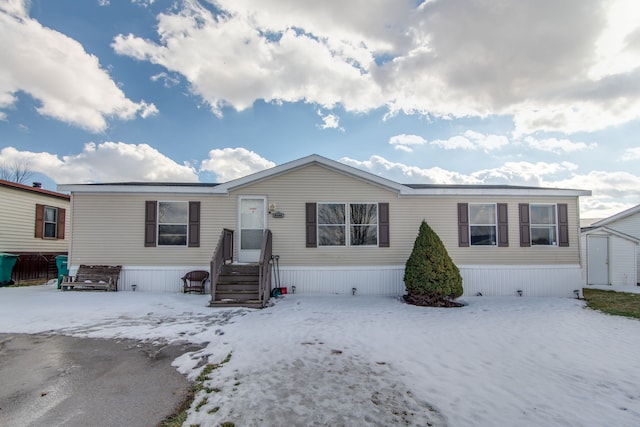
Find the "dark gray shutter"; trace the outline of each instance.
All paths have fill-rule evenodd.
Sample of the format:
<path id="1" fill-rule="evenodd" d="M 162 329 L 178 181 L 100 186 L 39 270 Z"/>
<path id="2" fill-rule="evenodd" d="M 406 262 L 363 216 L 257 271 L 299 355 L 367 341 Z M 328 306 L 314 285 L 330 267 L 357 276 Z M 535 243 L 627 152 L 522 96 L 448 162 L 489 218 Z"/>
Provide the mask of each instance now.
<path id="1" fill-rule="evenodd" d="M 519 205 L 519 219 L 520 241 L 520 247 L 531 247 L 530 230 L 529 204 L 523 203 Z"/>
<path id="2" fill-rule="evenodd" d="M 44 238 L 44 205 L 36 204 L 35 219 L 35 230 L 34 234 L 35 238 Z"/>
<path id="3" fill-rule="evenodd" d="M 157 201 L 146 201 L 145 204 L 145 242 L 144 240 L 145 247 L 155 247 L 156 245 L 157 214 Z"/>
<path id="4" fill-rule="evenodd" d="M 497 232 L 498 236 L 498 247 L 509 247 L 508 232 L 508 208 L 506 203 L 497 203 L 497 216 L 498 228 Z"/>
<path id="5" fill-rule="evenodd" d="M 457 207 L 458 211 L 458 227 L 459 243 L 459 247 L 470 247 L 469 236 L 469 228 L 468 207 L 468 203 L 458 203 Z"/>
<path id="6" fill-rule="evenodd" d="M 389 213 L 389 203 L 378 203 L 378 216 L 379 238 L 378 247 L 390 247 L 390 236 Z"/>
<path id="7" fill-rule="evenodd" d="M 317 218 L 316 203 L 306 203 L 306 247 L 311 248 L 317 247 Z"/>
<path id="8" fill-rule="evenodd" d="M 189 215 L 188 238 L 188 247 L 200 247 L 200 201 L 189 201 L 189 210 L 188 217 Z"/>
<path id="9" fill-rule="evenodd" d="M 57 233 L 56 235 L 57 239 L 64 239 L 65 237 L 65 228 L 66 214 L 66 210 L 63 208 L 58 208 L 57 229 Z"/>
<path id="10" fill-rule="evenodd" d="M 567 204 L 557 204 L 558 228 L 558 245 L 561 247 L 569 247 L 569 237 L 568 214 L 568 209 Z"/>

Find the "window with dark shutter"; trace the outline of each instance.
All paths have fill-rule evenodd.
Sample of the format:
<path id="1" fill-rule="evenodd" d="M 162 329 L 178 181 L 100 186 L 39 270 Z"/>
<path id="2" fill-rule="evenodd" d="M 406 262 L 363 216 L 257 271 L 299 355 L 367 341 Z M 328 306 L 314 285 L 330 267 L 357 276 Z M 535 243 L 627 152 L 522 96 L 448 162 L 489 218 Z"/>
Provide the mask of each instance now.
<path id="1" fill-rule="evenodd" d="M 317 210 L 316 203 L 306 203 L 306 247 L 311 248 L 317 247 Z"/>
<path id="2" fill-rule="evenodd" d="M 156 247 L 156 239 L 157 217 L 157 201 L 145 201 L 145 239 L 144 243 L 145 247 Z"/>
<path id="3" fill-rule="evenodd" d="M 567 204 L 557 204 L 558 226 L 558 245 L 561 247 L 569 247 L 569 238 L 568 215 L 568 208 Z"/>
<path id="4" fill-rule="evenodd" d="M 469 240 L 469 228 L 468 207 L 468 203 L 458 203 L 458 227 L 459 243 L 459 247 L 469 247 L 470 243 Z"/>
<path id="5" fill-rule="evenodd" d="M 519 205 L 519 219 L 520 241 L 520 247 L 527 247 L 531 246 L 530 229 L 529 204 L 523 203 Z"/>
<path id="6" fill-rule="evenodd" d="M 506 203 L 498 203 L 497 206 L 498 235 L 498 247 L 509 247 L 508 234 L 508 207 Z"/>
<path id="7" fill-rule="evenodd" d="M 189 211 L 188 246 L 191 247 L 200 247 L 200 201 L 189 201 Z"/>
<path id="8" fill-rule="evenodd" d="M 389 209 L 389 203 L 378 203 L 378 218 L 379 234 L 379 238 L 378 247 L 390 247 L 390 232 Z"/>

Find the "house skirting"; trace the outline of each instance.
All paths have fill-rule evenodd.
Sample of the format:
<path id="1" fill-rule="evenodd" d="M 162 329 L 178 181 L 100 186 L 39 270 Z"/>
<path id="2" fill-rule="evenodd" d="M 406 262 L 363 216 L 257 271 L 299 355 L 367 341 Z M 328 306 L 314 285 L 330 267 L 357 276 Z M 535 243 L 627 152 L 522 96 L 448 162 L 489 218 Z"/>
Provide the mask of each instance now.
<path id="1" fill-rule="evenodd" d="M 463 280 L 464 296 L 473 296 L 479 293 L 485 296 L 517 296 L 520 289 L 523 296 L 573 297 L 575 289 L 581 289 L 581 269 L 579 265 L 499 266 L 483 266 L 463 265 L 459 267 Z M 286 287 L 288 293 L 293 292 L 293 285 L 296 293 L 313 293 L 350 295 L 356 288 L 356 295 L 376 295 L 399 296 L 406 294 L 403 279 L 405 266 L 335 267 L 289 267 L 280 265 L 279 280 L 281 287 Z M 209 270 L 209 265 L 202 266 L 123 266 L 121 273 L 118 289 L 124 291 L 133 291 L 132 285 L 136 284 L 136 290 L 142 292 L 180 292 L 182 285 L 181 277 L 187 272 L 193 270 Z M 73 265 L 69 271 L 73 275 L 78 267 Z M 207 281 L 206 292 L 210 292 L 210 283 Z M 276 278 L 274 270 L 273 287 L 276 287 Z"/>
<path id="2" fill-rule="evenodd" d="M 479 293 L 485 296 L 517 296 L 520 289 L 522 296 L 574 297 L 574 289 L 581 289 L 581 269 L 579 265 L 559 266 L 548 265 L 534 266 L 519 266 L 515 265 L 503 266 L 469 266 L 459 266 L 463 281 L 464 296 L 473 296 Z M 406 293 L 403 279 L 404 273 L 404 265 L 400 266 L 366 267 L 280 267 L 280 282 L 282 287 L 288 287 L 287 292 L 292 292 L 292 285 L 297 293 L 351 294 L 356 287 L 356 295 L 402 295 Z"/>

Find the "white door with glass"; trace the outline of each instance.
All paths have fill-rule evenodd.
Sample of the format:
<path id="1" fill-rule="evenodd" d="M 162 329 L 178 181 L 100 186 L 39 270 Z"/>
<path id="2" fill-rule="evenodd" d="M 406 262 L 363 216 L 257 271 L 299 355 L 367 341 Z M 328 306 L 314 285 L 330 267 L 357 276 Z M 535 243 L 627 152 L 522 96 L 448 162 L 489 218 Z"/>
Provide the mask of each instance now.
<path id="1" fill-rule="evenodd" d="M 239 227 L 238 262 L 258 262 L 259 260 L 261 245 L 263 236 L 266 225 L 266 197 L 252 196 L 241 196 L 239 199 Z"/>
<path id="2" fill-rule="evenodd" d="M 588 243 L 587 248 L 588 254 L 587 269 L 588 285 L 606 285 L 610 284 L 609 279 L 609 244 L 607 236 L 588 236 Z"/>

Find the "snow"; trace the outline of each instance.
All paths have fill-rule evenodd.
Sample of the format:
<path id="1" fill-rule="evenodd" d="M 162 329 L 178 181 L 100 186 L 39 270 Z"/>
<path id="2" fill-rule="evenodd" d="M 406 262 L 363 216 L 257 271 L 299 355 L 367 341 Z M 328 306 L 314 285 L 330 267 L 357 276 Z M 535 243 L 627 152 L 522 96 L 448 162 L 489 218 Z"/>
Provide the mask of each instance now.
<path id="1" fill-rule="evenodd" d="M 640 321 L 607 315 L 585 308 L 584 301 L 563 298 L 465 297 L 466 307 L 453 309 L 424 308 L 406 305 L 399 298 L 355 296 L 286 295 L 264 310 L 208 308 L 208 295 L 129 292 L 59 292 L 54 285 L 20 288 L 0 288 L 0 332 L 62 334 L 80 337 L 129 338 L 161 343 L 187 341 L 206 345 L 203 349 L 183 355 L 173 362 L 178 370 L 195 380 L 206 362 L 219 364 L 231 353 L 230 361 L 213 370 L 193 403 L 186 425 L 215 426 L 226 420 L 245 426 L 296 425 L 346 425 L 371 426 L 404 425 L 493 426 L 497 425 L 548 426 L 639 425 L 640 412 Z"/>

